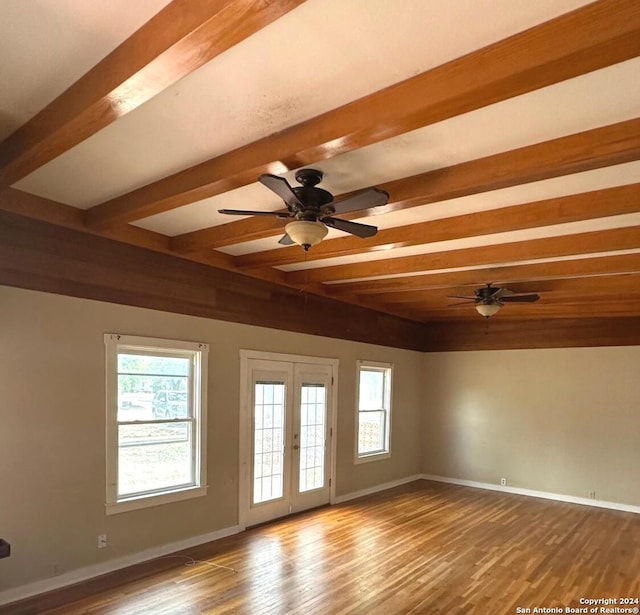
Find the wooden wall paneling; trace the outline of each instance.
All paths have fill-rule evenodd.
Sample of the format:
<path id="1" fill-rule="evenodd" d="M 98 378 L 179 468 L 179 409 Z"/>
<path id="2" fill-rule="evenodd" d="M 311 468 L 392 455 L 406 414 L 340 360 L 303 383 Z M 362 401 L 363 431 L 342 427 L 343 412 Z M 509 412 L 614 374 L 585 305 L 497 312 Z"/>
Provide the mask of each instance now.
<path id="1" fill-rule="evenodd" d="M 495 350 L 502 349 L 636 345 L 640 344 L 640 317 L 605 318 L 601 317 L 576 319 L 572 318 L 510 320 L 493 317 L 487 320 L 478 316 L 476 320 L 427 322 L 428 336 L 425 351 Z"/>
<path id="2" fill-rule="evenodd" d="M 423 329 L 419 324 L 386 314 L 312 295 L 245 276 L 68 229 L 0 211 L 0 283 L 24 288 L 242 323 L 416 350 L 421 350 Z"/>
<path id="3" fill-rule="evenodd" d="M 0 283 L 24 288 L 212 318 L 219 318 L 257 325 L 425 351 L 499 348 L 640 344 L 640 318 L 535 318 L 519 321 L 494 318 L 488 322 L 481 318 L 443 323 L 427 322 L 424 326 L 377 312 L 308 295 L 195 263 L 2 212 L 0 216 Z M 175 289 L 183 289 L 185 294 L 175 293 Z"/>
<path id="4" fill-rule="evenodd" d="M 13 213 L 73 229 L 86 231 L 84 224 L 84 214 L 83 210 L 49 199 L 12 188 L 0 191 L 0 210 Z M 168 252 L 169 248 L 169 238 L 164 235 L 138 227 L 130 225 L 117 231 L 117 240 L 156 250 Z M 108 229 L 107 230 L 93 233 L 112 238 L 114 232 Z"/>
<path id="5" fill-rule="evenodd" d="M 88 229 L 84 226 L 82 210 L 48 199 L 11 188 L 0 191 L 0 210 L 9 212 L 76 230 L 81 230 L 88 233 L 168 254 L 174 254 L 170 248 L 170 237 L 163 234 L 132 225 L 127 225 L 117 229 L 104 229 L 100 230 Z M 199 252 L 180 256 L 191 260 L 231 271 L 236 271 L 233 257 L 219 251 L 203 250 Z M 249 276 L 278 283 L 284 284 L 284 273 L 274 268 L 261 268 L 248 271 Z M 325 294 L 319 289 L 316 294 Z"/>

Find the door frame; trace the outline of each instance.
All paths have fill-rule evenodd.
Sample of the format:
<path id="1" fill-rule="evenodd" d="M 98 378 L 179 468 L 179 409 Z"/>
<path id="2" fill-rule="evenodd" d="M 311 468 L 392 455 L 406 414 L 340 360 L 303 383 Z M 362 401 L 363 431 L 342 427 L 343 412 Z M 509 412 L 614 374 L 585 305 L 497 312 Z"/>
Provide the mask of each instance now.
<path id="1" fill-rule="evenodd" d="M 240 354 L 239 437 L 239 461 L 238 465 L 239 475 L 239 525 L 246 529 L 247 521 L 247 516 L 250 506 L 250 472 L 252 461 L 251 453 L 252 449 L 251 418 L 252 410 L 251 406 L 252 398 L 250 389 L 247 385 L 249 374 L 249 360 L 262 360 L 327 366 L 331 367 L 332 380 L 331 385 L 331 416 L 329 424 L 330 432 L 329 444 L 330 456 L 329 470 L 330 490 L 329 504 L 335 503 L 337 438 L 336 429 L 337 425 L 338 375 L 339 359 L 329 358 L 241 349 Z"/>

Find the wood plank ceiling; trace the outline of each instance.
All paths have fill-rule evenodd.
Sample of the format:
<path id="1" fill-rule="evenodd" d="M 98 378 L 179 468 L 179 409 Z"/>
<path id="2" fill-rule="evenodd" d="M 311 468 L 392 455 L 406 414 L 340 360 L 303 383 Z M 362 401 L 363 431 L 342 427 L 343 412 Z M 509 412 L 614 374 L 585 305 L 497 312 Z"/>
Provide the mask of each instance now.
<path id="1" fill-rule="evenodd" d="M 157 0 L 85 2 L 81 0 L 6 1 L 0 4 L 0 55 L 4 66 L 0 115 L 0 210 L 156 251 L 414 321 L 445 326 L 480 318 L 472 306 L 451 307 L 451 295 L 467 294 L 489 282 L 542 297 L 536 304 L 508 304 L 494 317 L 514 327 L 529 320 L 600 318 L 640 318 L 640 4 L 635 0 L 515 0 L 279 0 Z M 325 173 L 322 186 L 342 199 L 374 185 L 390 194 L 388 206 L 354 211 L 341 217 L 379 226 L 379 234 L 364 240 L 334 230 L 306 253 L 298 246 L 280 247 L 284 221 L 272 217 L 230 218 L 216 212 L 220 207 L 278 211 L 284 204 L 256 180 L 261 173 L 283 174 L 293 185 L 296 168 L 315 167 Z"/>

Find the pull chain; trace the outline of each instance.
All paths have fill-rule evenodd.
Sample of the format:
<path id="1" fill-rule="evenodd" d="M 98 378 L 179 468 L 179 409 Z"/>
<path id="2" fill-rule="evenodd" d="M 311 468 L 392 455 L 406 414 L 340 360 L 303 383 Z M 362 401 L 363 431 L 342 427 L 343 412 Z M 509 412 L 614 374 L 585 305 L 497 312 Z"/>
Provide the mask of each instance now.
<path id="1" fill-rule="evenodd" d="M 304 253 L 305 275 L 305 281 L 302 289 L 301 290 L 304 294 L 304 308 L 306 313 L 308 298 L 308 293 L 306 292 L 308 287 L 309 271 L 306 266 L 307 262 L 307 252 L 306 249 Z"/>

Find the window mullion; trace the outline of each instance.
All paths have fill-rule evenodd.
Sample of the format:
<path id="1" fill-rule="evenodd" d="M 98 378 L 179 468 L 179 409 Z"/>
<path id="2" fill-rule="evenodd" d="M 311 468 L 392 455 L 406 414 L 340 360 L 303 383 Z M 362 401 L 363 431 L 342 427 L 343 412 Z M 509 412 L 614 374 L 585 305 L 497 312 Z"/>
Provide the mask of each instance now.
<path id="1" fill-rule="evenodd" d="M 183 418 L 161 419 L 140 420 L 124 421 L 118 421 L 118 426 L 135 425 L 160 424 L 173 424 L 178 423 L 191 422 L 195 420 L 191 417 L 185 417 Z"/>

